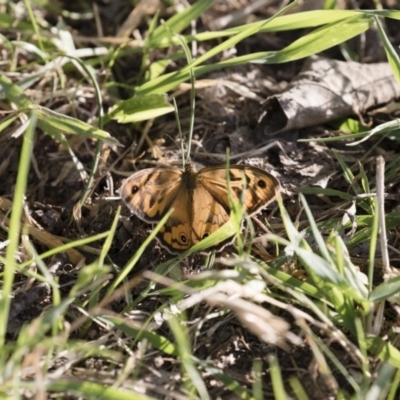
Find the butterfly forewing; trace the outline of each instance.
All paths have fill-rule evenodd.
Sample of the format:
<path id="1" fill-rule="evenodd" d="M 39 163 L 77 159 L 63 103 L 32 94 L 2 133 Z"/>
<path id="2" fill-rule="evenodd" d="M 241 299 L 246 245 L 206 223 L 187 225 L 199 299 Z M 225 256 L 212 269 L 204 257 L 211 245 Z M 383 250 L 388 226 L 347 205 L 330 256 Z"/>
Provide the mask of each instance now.
<path id="1" fill-rule="evenodd" d="M 176 168 L 166 169 L 150 168 L 137 172 L 132 175 L 125 181 L 120 190 L 122 199 L 133 212 L 140 218 L 146 222 L 158 222 L 169 210 L 173 202 L 177 196 L 182 184 L 182 171 Z"/>
<path id="2" fill-rule="evenodd" d="M 242 166 L 238 165 L 229 167 L 229 188 L 227 182 L 227 172 L 225 167 L 212 167 L 202 169 L 199 173 L 199 179 L 204 187 L 208 190 L 215 200 L 222 204 L 225 209 L 229 209 L 229 196 L 234 202 L 243 200 L 244 209 L 250 215 L 254 214 L 267 205 L 275 198 L 279 190 L 279 183 L 274 177 L 262 169 L 250 166 Z"/>

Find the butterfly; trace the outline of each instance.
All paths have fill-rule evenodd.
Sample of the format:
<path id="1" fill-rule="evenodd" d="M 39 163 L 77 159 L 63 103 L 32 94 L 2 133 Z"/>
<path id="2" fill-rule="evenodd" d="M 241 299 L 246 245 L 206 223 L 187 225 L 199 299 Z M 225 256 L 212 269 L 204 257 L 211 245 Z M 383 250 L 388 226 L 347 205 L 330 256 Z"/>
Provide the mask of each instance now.
<path id="1" fill-rule="evenodd" d="M 131 211 L 142 220 L 148 223 L 158 223 L 172 207 L 173 211 L 166 223 L 161 229 L 157 237 L 162 245 L 171 253 L 181 253 L 211 234 L 228 221 L 230 213 L 230 198 L 235 202 L 243 200 L 243 208 L 250 216 L 255 214 L 275 199 L 280 187 L 278 180 L 262 169 L 246 165 L 232 165 L 227 169 L 225 165 L 221 166 L 206 167 L 197 172 L 193 163 L 187 162 L 184 170 L 174 166 L 168 167 L 150 168 L 139 171 L 127 178 L 120 189 L 121 198 Z"/>

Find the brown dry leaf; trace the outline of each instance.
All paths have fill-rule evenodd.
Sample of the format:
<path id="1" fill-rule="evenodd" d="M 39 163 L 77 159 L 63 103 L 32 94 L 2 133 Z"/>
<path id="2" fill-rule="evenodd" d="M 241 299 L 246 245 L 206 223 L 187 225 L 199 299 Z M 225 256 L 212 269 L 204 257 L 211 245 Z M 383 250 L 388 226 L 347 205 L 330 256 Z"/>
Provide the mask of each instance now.
<path id="1" fill-rule="evenodd" d="M 343 62 L 315 56 L 309 59 L 302 71 L 290 84 L 284 93 L 271 96 L 266 100 L 263 107 L 264 111 L 259 120 L 258 132 L 268 135 L 269 134 L 312 126 L 352 115 L 360 115 L 370 108 L 390 102 L 400 96 L 400 88 L 395 79 L 389 63 L 360 64 L 355 62 Z"/>

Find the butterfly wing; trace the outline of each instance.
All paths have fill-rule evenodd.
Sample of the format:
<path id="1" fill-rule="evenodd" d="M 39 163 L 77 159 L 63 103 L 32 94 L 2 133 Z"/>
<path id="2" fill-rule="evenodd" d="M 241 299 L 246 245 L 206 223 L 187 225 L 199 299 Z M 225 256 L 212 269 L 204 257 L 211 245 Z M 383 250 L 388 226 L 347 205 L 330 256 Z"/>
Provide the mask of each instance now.
<path id="1" fill-rule="evenodd" d="M 250 215 L 255 214 L 275 199 L 276 195 L 279 191 L 280 187 L 279 182 L 270 174 L 259 168 L 248 166 L 235 165 L 229 167 L 229 188 L 226 177 L 227 172 L 225 167 L 211 167 L 202 169 L 199 173 L 198 180 L 216 201 L 221 204 L 225 210 L 229 210 L 229 196 L 232 196 L 232 200 L 236 202 L 243 198 L 243 202 L 244 210 Z"/>
<path id="2" fill-rule="evenodd" d="M 174 210 L 167 222 L 161 229 L 158 237 L 162 245 L 172 253 L 177 253 L 187 250 L 194 244 L 215 231 L 229 219 L 230 207 L 229 196 L 235 201 L 244 198 L 244 208 L 247 213 L 254 214 L 274 199 L 279 189 L 279 183 L 273 176 L 261 169 L 249 166 L 230 166 L 229 171 L 229 188 L 226 178 L 226 168 L 222 166 L 206 168 L 197 173 L 189 165 L 184 172 L 177 168 L 152 168 L 139 171 L 128 178 L 124 183 L 120 191 L 122 199 L 127 205 L 138 217 L 146 222 L 153 223 L 159 222 L 172 207 Z"/>
<path id="3" fill-rule="evenodd" d="M 215 231 L 229 220 L 229 206 L 227 208 L 220 202 L 215 199 L 207 188 L 201 184 L 197 184 L 193 194 L 192 240 L 193 244 L 198 242 Z"/>
<path id="4" fill-rule="evenodd" d="M 158 238 L 163 246 L 172 253 L 179 253 L 187 250 L 194 244 L 192 240 L 192 223 L 191 219 L 192 211 L 192 193 L 188 191 L 186 187 L 182 181 L 179 191 L 169 207 L 174 209 L 171 215 L 160 231 Z"/>
<path id="5" fill-rule="evenodd" d="M 141 219 L 148 223 L 152 223 L 160 221 L 164 215 L 168 212 L 173 202 L 176 198 L 181 188 L 182 178 L 182 171 L 177 168 L 148 168 L 135 173 L 125 180 L 120 190 L 122 199 L 132 212 L 136 214 Z"/>
<path id="6" fill-rule="evenodd" d="M 182 179 L 183 171 L 177 168 L 148 168 L 140 171 L 132 175 L 125 181 L 120 190 L 122 199 L 132 212 L 145 222 L 152 223 L 159 222 L 168 211 L 173 208 L 173 212 L 157 236 L 162 245 L 169 251 L 174 253 L 186 250 L 192 246 L 192 237 L 190 204 L 191 198 L 185 185 L 185 181 Z"/>

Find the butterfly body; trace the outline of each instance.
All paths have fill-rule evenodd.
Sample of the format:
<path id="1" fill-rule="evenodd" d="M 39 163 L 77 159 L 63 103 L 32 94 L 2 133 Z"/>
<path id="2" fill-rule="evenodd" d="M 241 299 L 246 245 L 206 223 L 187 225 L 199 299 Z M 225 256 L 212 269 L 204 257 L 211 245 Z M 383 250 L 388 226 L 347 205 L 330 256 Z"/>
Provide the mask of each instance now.
<path id="1" fill-rule="evenodd" d="M 279 189 L 279 183 L 273 176 L 261 169 L 252 166 L 238 165 L 231 166 L 228 170 L 229 181 L 227 178 L 227 171 L 225 166 L 203 168 L 198 173 L 192 163 L 187 163 L 185 170 L 174 167 L 145 169 L 130 176 L 124 183 L 120 191 L 122 199 L 135 215 L 144 221 L 150 223 L 157 223 L 173 207 L 173 212 L 164 226 L 160 230 L 158 237 L 162 245 L 173 253 L 178 253 L 186 250 L 215 231 L 229 219 L 230 209 L 230 197 L 235 201 L 243 200 L 244 210 L 251 216 L 264 207 L 274 199 Z"/>

